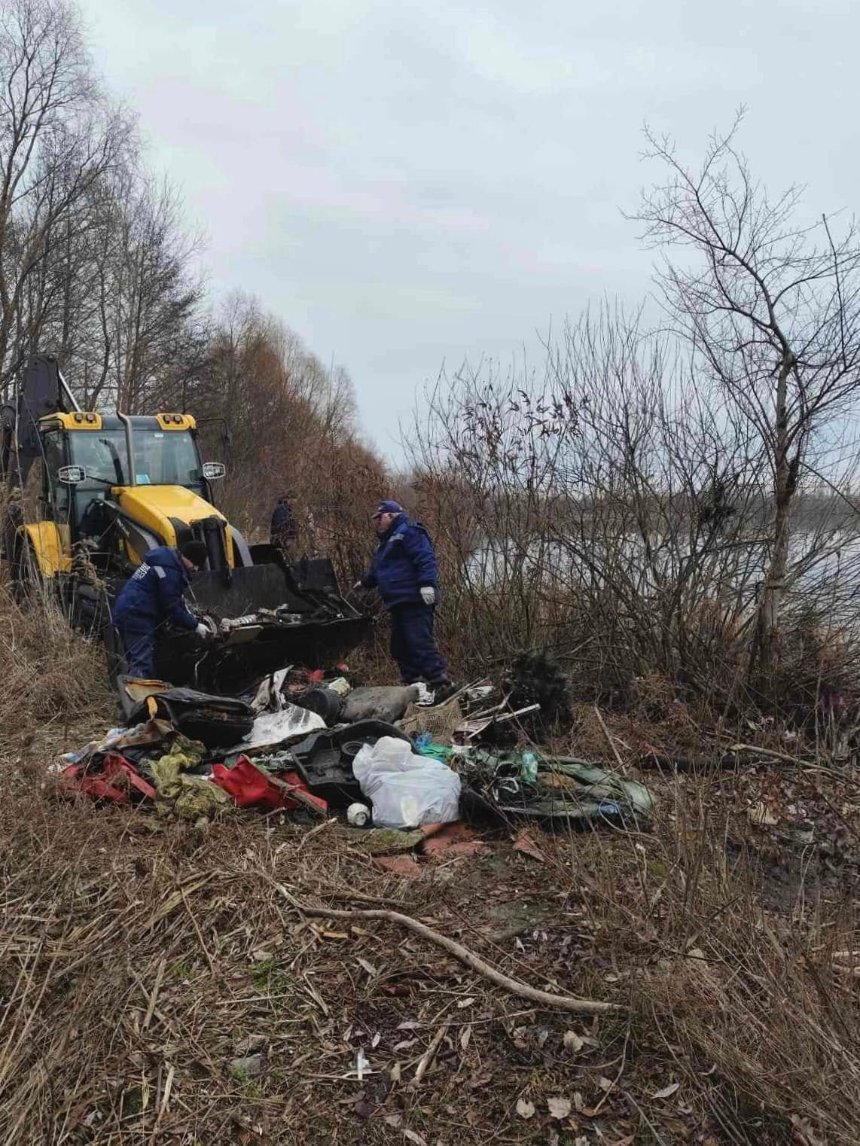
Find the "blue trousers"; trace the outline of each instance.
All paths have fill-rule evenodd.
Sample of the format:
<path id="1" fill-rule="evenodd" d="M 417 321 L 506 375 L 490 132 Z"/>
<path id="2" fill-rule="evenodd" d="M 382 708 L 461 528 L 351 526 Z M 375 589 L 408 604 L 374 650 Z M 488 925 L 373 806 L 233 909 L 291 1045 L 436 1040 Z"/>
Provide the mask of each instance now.
<path id="1" fill-rule="evenodd" d="M 153 625 L 136 618 L 120 618 L 115 622 L 125 649 L 128 675 L 142 679 L 153 679 L 155 672 L 155 630 Z"/>
<path id="2" fill-rule="evenodd" d="M 391 655 L 399 667 L 402 681 L 407 685 L 423 679 L 431 685 L 437 685 L 448 679 L 446 666 L 436 644 L 433 631 L 435 608 L 422 604 L 407 604 L 392 607 L 390 611 L 391 633 Z"/>

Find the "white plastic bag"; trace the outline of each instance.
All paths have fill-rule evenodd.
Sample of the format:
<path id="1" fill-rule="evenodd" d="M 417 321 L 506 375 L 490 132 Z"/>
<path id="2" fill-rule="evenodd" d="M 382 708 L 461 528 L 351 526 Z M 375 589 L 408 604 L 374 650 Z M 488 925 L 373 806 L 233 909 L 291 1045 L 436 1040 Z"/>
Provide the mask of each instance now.
<path id="1" fill-rule="evenodd" d="M 411 828 L 430 823 L 456 821 L 459 817 L 460 777 L 442 762 L 412 753 L 410 742 L 392 737 L 382 737 L 373 745 L 364 745 L 353 760 L 353 771 L 364 795 L 371 799 L 373 806 L 373 821 L 375 825 L 397 828 Z"/>
<path id="2" fill-rule="evenodd" d="M 270 747 L 276 747 L 288 738 L 301 736 L 326 727 L 325 722 L 319 715 L 308 710 L 287 702 L 281 710 L 274 712 L 262 712 L 255 717 L 252 729 L 236 748 L 237 751 Z"/>

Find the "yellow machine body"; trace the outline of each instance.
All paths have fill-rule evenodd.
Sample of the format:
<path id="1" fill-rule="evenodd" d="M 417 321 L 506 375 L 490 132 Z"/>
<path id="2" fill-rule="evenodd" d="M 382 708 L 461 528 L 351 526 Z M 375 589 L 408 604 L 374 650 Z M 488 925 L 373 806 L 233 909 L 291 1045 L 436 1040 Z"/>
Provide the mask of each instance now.
<path id="1" fill-rule="evenodd" d="M 41 417 L 39 427 L 43 442 L 54 444 L 43 448 L 44 475 L 37 509 L 33 497 L 26 499 L 17 533 L 31 555 L 40 578 L 49 580 L 72 569 L 73 530 L 70 522 L 80 517 L 80 505 L 75 505 L 76 492 L 81 486 L 63 486 L 56 473 L 62 464 L 77 465 L 81 457 L 91 458 L 101 450 L 99 462 L 100 485 L 90 481 L 85 499 L 108 501 L 119 507 L 123 518 L 163 545 L 176 546 L 182 543 L 177 530 L 207 519 L 223 522 L 225 555 L 228 569 L 235 568 L 237 557 L 233 534 L 224 516 L 201 494 L 208 488 L 203 481 L 196 443 L 196 421 L 191 415 L 166 412 L 135 420 L 135 440 L 143 456 L 135 454 L 136 484 L 112 482 L 111 458 L 115 458 L 118 469 L 128 472 L 124 428 L 116 416 L 92 411 L 56 412 Z M 160 480 L 163 475 L 158 461 L 177 443 L 175 435 L 182 435 L 189 486 Z M 122 554 L 133 564 L 140 564 L 148 544 L 131 536 L 115 538 Z M 197 481 L 192 481 L 187 459 L 195 459 Z"/>
<path id="2" fill-rule="evenodd" d="M 44 579 L 50 579 L 62 572 L 68 572 L 71 568 L 71 549 L 67 527 L 59 526 L 50 520 L 24 525 L 22 528 L 27 538 L 30 549 L 36 560 L 40 576 Z"/>
<path id="3" fill-rule="evenodd" d="M 143 528 L 159 535 L 166 546 L 176 546 L 178 542 L 175 522 L 191 527 L 196 521 L 215 516 L 225 524 L 227 554 L 229 566 L 233 568 L 235 561 L 232 534 L 225 517 L 208 502 L 193 491 L 181 486 L 169 485 L 137 485 L 112 488 L 112 492 L 123 512 Z M 138 564 L 142 560 L 143 554 L 138 554 L 130 544 L 128 548 L 129 557 Z"/>

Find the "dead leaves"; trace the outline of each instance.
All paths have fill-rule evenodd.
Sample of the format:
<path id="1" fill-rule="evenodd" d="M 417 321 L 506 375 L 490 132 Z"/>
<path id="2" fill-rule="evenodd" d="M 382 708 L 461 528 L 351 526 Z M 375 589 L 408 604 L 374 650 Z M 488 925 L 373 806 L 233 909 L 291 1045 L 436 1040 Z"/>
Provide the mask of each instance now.
<path id="1" fill-rule="evenodd" d="M 530 857 L 537 862 L 542 863 L 546 863 L 546 857 L 527 830 L 521 830 L 514 841 L 513 847 L 515 851 Z"/>
<path id="2" fill-rule="evenodd" d="M 547 1099 L 547 1106 L 550 1116 L 554 1119 L 559 1120 L 563 1120 L 569 1117 L 572 1109 L 572 1104 L 570 1098 L 560 1097 L 551 1097 Z"/>
<path id="3" fill-rule="evenodd" d="M 768 826 L 773 826 L 779 823 L 779 817 L 762 801 L 760 801 L 747 809 L 747 815 L 750 821 L 753 825 L 761 827 Z"/>
<path id="4" fill-rule="evenodd" d="M 411 1129 L 403 1128 L 402 1133 L 405 1138 L 415 1146 L 427 1146 L 426 1139 Z"/>
<path id="5" fill-rule="evenodd" d="M 826 1141 L 822 1138 L 817 1136 L 810 1122 L 807 1118 L 802 1118 L 796 1114 L 791 1114 L 791 1120 L 794 1131 L 794 1140 L 798 1142 L 798 1146 L 826 1146 Z"/>
<path id="6" fill-rule="evenodd" d="M 661 1100 L 669 1098 L 677 1092 L 680 1087 L 680 1083 L 675 1082 L 652 1094 L 650 1097 L 655 1100 Z"/>

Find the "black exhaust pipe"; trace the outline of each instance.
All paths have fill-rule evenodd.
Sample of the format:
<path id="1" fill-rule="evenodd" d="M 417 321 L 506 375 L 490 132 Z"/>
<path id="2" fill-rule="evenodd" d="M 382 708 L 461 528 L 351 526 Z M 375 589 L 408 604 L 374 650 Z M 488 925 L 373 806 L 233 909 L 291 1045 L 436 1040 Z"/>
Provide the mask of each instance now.
<path id="1" fill-rule="evenodd" d="M 229 564 L 227 553 L 225 523 L 221 518 L 214 515 L 195 523 L 194 530 L 206 546 L 210 570 L 220 572 L 222 580 L 225 586 L 229 586 L 232 582 L 232 570 Z"/>

